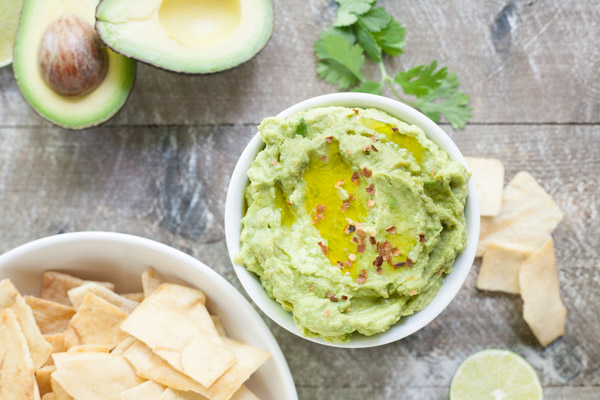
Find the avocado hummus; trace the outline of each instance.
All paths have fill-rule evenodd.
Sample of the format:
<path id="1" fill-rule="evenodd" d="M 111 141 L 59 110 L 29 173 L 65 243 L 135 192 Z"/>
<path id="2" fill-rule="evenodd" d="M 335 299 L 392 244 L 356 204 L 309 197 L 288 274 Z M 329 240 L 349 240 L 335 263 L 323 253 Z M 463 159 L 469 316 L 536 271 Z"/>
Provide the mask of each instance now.
<path id="1" fill-rule="evenodd" d="M 348 341 L 353 332 L 370 335 L 385 331 L 402 317 L 423 309 L 433 299 L 450 270 L 457 255 L 465 248 L 467 240 L 464 210 L 469 175 L 463 165 L 453 161 L 416 126 L 407 124 L 379 110 L 336 107 L 326 107 L 304 111 L 287 118 L 266 118 L 258 128 L 266 146 L 256 157 L 248 171 L 249 183 L 245 192 L 247 210 L 242 221 L 241 250 L 235 261 L 258 275 L 267 293 L 293 314 L 296 324 L 307 335 L 316 335 L 330 341 Z"/>

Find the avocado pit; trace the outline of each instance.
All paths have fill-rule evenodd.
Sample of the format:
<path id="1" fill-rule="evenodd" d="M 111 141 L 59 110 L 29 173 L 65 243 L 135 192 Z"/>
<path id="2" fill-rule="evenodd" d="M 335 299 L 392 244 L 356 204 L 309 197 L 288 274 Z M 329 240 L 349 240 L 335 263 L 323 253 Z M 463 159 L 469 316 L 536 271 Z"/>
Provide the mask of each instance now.
<path id="1" fill-rule="evenodd" d="M 101 84 L 106 75 L 108 67 L 108 57 L 107 50 L 102 44 L 92 26 L 81 18 L 73 14 L 68 14 L 53 21 L 47 28 L 42 37 L 38 53 L 38 58 L 40 73 L 45 83 L 56 93 L 66 96 L 77 96 L 86 94 L 92 91 Z"/>

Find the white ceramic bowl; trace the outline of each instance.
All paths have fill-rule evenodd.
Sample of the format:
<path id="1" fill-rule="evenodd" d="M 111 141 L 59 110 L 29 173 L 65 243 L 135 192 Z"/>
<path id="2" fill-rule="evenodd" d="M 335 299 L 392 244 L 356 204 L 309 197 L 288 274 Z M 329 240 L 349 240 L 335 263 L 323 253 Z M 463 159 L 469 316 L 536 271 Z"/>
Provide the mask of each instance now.
<path id="1" fill-rule="evenodd" d="M 283 309 L 279 303 L 269 297 L 261 285 L 259 278 L 244 267 L 235 264 L 234 257 L 240 250 L 241 219 L 243 214 L 244 191 L 248 182 L 247 173 L 249 167 L 256 155 L 265 146 L 258 132 L 245 148 L 233 172 L 228 191 L 225 210 L 225 229 L 228 251 L 237 275 L 246 291 L 259 308 L 274 321 L 289 331 L 310 341 L 336 347 L 357 348 L 378 346 L 399 340 L 417 331 L 429 323 L 445 309 L 459 291 L 467 276 L 474 260 L 479 234 L 479 209 L 473 179 L 468 182 L 469 195 L 467 199 L 465 210 L 468 241 L 466 249 L 457 257 L 451 273 L 446 277 L 443 285 L 435 297 L 425 309 L 413 315 L 403 318 L 386 332 L 372 336 L 354 335 L 351 341 L 344 343 L 332 343 L 319 338 L 307 337 L 296 327 L 291 314 Z M 337 93 L 312 98 L 299 103 L 281 112 L 278 116 L 287 117 L 304 110 L 327 106 L 338 106 L 380 109 L 408 123 L 416 125 L 423 129 L 427 137 L 448 153 L 452 159 L 466 165 L 464 158 L 454 143 L 440 127 L 420 112 L 405 104 L 382 96 L 360 93 Z"/>
<path id="2" fill-rule="evenodd" d="M 295 385 L 284 357 L 271 332 L 258 314 L 240 293 L 221 276 L 203 263 L 180 251 L 155 241 L 124 234 L 104 232 L 80 232 L 53 236 L 27 243 L 0 256 L 0 279 L 10 278 L 22 293 L 39 295 L 43 271 L 52 269 L 70 273 L 83 278 L 115 282 L 118 292 L 133 292 L 141 290 L 140 274 L 149 266 L 153 266 L 166 280 L 186 282 L 204 291 L 208 297 L 207 306 L 211 312 L 219 316 L 226 330 L 231 337 L 269 351 L 272 355 L 251 378 L 247 383 L 248 387 L 262 399 L 281 400 L 297 400 Z"/>

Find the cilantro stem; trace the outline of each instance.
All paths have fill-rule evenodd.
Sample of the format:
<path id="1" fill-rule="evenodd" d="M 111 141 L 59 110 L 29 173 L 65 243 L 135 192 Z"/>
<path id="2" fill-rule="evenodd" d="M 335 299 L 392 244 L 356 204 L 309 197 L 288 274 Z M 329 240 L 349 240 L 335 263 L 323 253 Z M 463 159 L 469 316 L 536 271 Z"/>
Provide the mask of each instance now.
<path id="1" fill-rule="evenodd" d="M 388 75 L 387 70 L 383 62 L 378 63 L 380 69 L 381 77 L 380 85 L 382 86 L 386 84 L 396 98 L 402 102 L 415 108 L 415 103 L 409 101 L 401 96 L 394 87 L 395 81 Z"/>

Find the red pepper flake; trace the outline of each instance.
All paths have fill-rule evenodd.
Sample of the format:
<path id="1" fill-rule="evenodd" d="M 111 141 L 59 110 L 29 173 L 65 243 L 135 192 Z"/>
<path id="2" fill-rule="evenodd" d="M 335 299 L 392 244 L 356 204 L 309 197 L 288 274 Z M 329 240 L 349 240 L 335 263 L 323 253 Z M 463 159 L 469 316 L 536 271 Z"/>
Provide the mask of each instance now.
<path id="1" fill-rule="evenodd" d="M 359 110 L 357 109 L 353 109 L 353 110 L 357 116 L 359 114 Z"/>
<path id="2" fill-rule="evenodd" d="M 370 237 L 369 240 L 372 245 L 375 245 L 376 243 L 376 241 L 374 237 Z"/>
<path id="3" fill-rule="evenodd" d="M 401 262 L 394 264 L 393 268 L 394 267 L 396 269 L 402 267 L 406 265 L 406 262 Z"/>
<path id="4" fill-rule="evenodd" d="M 271 165 L 276 166 L 278 164 L 276 160 L 272 160 L 271 163 Z"/>
<path id="5" fill-rule="evenodd" d="M 374 184 L 372 184 L 370 185 L 365 188 L 366 192 L 370 195 L 375 195 L 375 193 Z"/>
<path id="6" fill-rule="evenodd" d="M 381 266 L 378 266 L 376 270 L 377 273 L 381 275 L 382 274 L 382 270 Z"/>
<path id="7" fill-rule="evenodd" d="M 398 132 L 398 128 L 396 127 L 392 127 L 392 131 L 394 132 Z"/>
<path id="8" fill-rule="evenodd" d="M 408 267 L 412 267 L 413 266 L 413 262 L 412 259 L 411 259 L 407 257 L 406 260 L 406 264 Z"/>
<path id="9" fill-rule="evenodd" d="M 382 255 L 378 255 L 375 260 L 374 259 L 373 265 L 378 267 L 382 265 L 383 263 L 384 257 Z"/>
<path id="10" fill-rule="evenodd" d="M 361 254 L 363 254 L 366 249 L 366 245 L 364 244 L 358 244 L 357 248 L 357 252 Z"/>
<path id="11" fill-rule="evenodd" d="M 353 237 L 351 240 L 353 242 L 357 243 L 357 244 L 359 243 L 359 239 L 357 237 Z"/>
<path id="12" fill-rule="evenodd" d="M 418 293 L 418 291 L 416 290 L 412 290 L 407 294 L 412 297 L 413 296 L 417 295 Z"/>
<path id="13" fill-rule="evenodd" d="M 322 213 L 326 211 L 327 207 L 324 205 L 318 204 L 316 207 L 316 209 L 318 213 Z"/>
<path id="14" fill-rule="evenodd" d="M 355 199 L 354 195 L 351 193 L 349 193 L 348 197 L 350 201 L 354 201 Z"/>
<path id="15" fill-rule="evenodd" d="M 330 301 L 334 302 L 338 302 L 338 298 L 333 295 L 332 293 L 328 292 L 326 295 L 326 296 Z"/>
<path id="16" fill-rule="evenodd" d="M 339 189 L 340 187 L 344 185 L 345 181 L 346 180 L 342 179 L 341 180 L 335 183 L 334 185 L 335 189 Z"/>
<path id="17" fill-rule="evenodd" d="M 375 200 L 370 199 L 370 200 L 367 201 L 367 207 L 369 208 L 373 208 L 376 204 Z"/>
<path id="18" fill-rule="evenodd" d="M 400 251 L 398 247 L 395 247 L 391 249 L 392 254 L 395 258 L 396 257 L 400 254 Z"/>
<path id="19" fill-rule="evenodd" d="M 374 136 L 370 136 L 371 141 L 376 142 L 379 140 Z"/>
<path id="20" fill-rule="evenodd" d="M 309 288 L 310 291 L 313 291 L 315 287 L 313 286 L 315 285 L 310 285 Z"/>
<path id="21" fill-rule="evenodd" d="M 362 238 L 366 237 L 366 233 L 367 234 L 365 230 L 361 228 L 360 228 L 356 230 L 356 234 L 361 238 Z"/>
<path id="22" fill-rule="evenodd" d="M 374 150 L 375 152 L 379 152 L 379 151 L 374 145 L 371 146 L 372 150 Z"/>
<path id="23" fill-rule="evenodd" d="M 367 274 L 366 270 L 363 269 L 359 275 L 358 273 L 357 282 L 359 284 L 363 284 L 367 282 Z"/>
<path id="24" fill-rule="evenodd" d="M 351 200 L 347 199 L 342 202 L 342 206 L 340 206 L 340 209 L 343 211 L 345 211 L 349 209 L 350 205 L 350 201 Z"/>
<path id="25" fill-rule="evenodd" d="M 323 155 L 319 158 L 323 161 L 327 161 L 328 157 L 327 155 Z"/>
<path id="26" fill-rule="evenodd" d="M 419 242 L 426 242 L 425 235 L 423 234 L 419 234 Z"/>
<path id="27" fill-rule="evenodd" d="M 360 183 L 360 179 L 359 174 L 358 172 L 354 172 L 351 179 L 352 181 L 355 185 L 359 185 Z"/>
<path id="28" fill-rule="evenodd" d="M 370 144 L 366 146 L 361 150 L 364 152 L 368 155 L 370 154 L 370 151 L 372 146 Z"/>
<path id="29" fill-rule="evenodd" d="M 342 269 L 344 268 L 344 263 L 341 261 L 337 261 L 337 266 Z"/>
<path id="30" fill-rule="evenodd" d="M 318 243 L 318 244 L 320 247 L 323 253 L 323 254 L 327 256 L 328 254 L 328 249 L 327 245 L 323 244 L 320 240 Z"/>
<path id="31" fill-rule="evenodd" d="M 366 167 L 365 167 L 361 170 L 361 174 L 367 178 L 370 178 L 372 175 L 372 171 L 370 170 Z"/>
<path id="32" fill-rule="evenodd" d="M 331 310 L 329 309 L 328 309 L 322 314 L 326 317 L 327 317 L 331 314 Z"/>
<path id="33" fill-rule="evenodd" d="M 327 143 L 332 143 L 333 139 L 334 139 L 333 136 L 328 136 L 330 137 L 326 137 L 326 139 L 325 139 Z"/>
<path id="34" fill-rule="evenodd" d="M 344 302 L 345 301 L 349 298 L 345 295 L 342 295 L 341 298 Z"/>
<path id="35" fill-rule="evenodd" d="M 397 231 L 395 226 L 393 225 L 390 226 L 386 228 L 386 232 L 387 232 L 391 234 L 395 234 L 396 232 Z"/>

